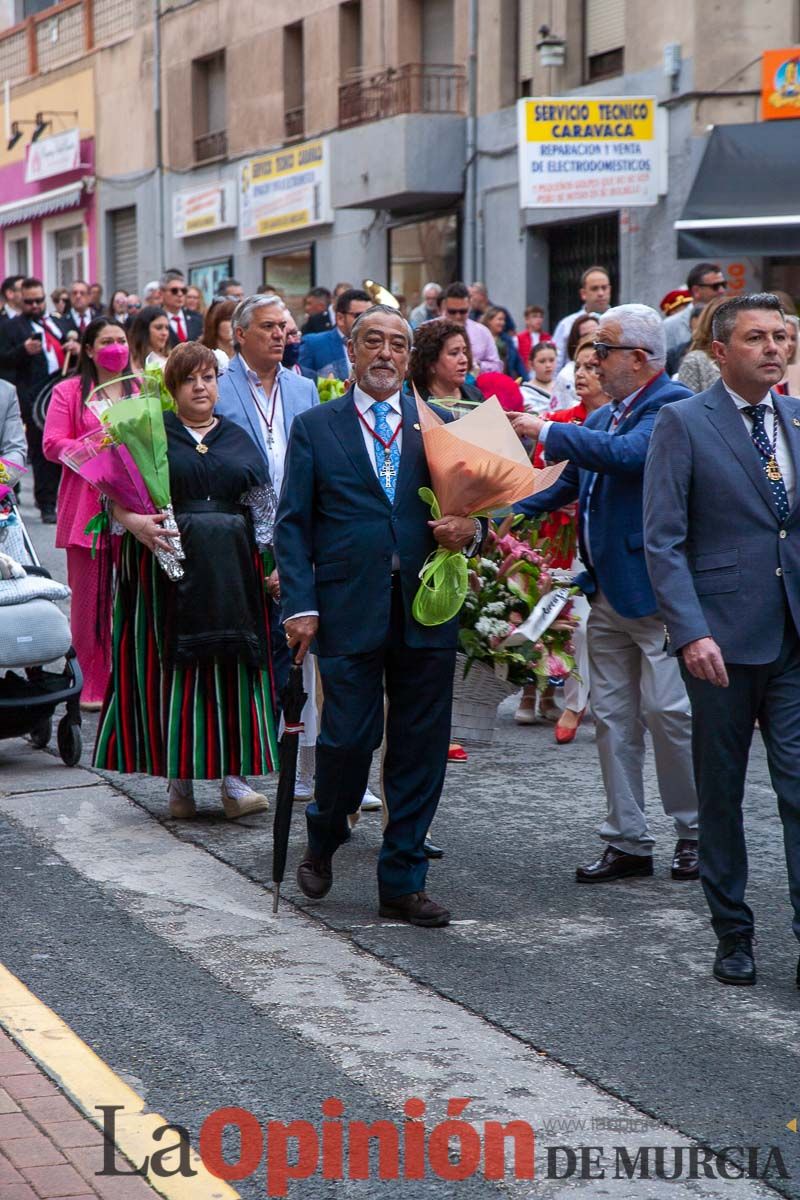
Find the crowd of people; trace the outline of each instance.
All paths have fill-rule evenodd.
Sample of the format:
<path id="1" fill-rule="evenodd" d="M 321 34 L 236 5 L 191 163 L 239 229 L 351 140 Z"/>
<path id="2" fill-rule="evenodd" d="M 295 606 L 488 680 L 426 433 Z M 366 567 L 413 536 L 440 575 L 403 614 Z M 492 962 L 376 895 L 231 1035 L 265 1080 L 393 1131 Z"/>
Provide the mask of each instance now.
<path id="1" fill-rule="evenodd" d="M 457 620 L 425 628 L 410 615 L 421 564 L 436 546 L 475 555 L 487 523 L 459 512 L 431 517 L 417 492 L 429 482 L 413 390 L 448 422 L 496 395 L 536 465 L 567 460 L 558 483 L 516 505 L 523 517 L 547 520 L 566 512 L 576 531 L 575 553 L 548 566 L 571 572 L 583 591 L 572 603 L 577 671 L 560 690 L 525 687 L 515 715 L 520 726 L 552 719 L 558 744 L 570 745 L 587 711 L 593 718 L 606 796 L 599 857 L 575 869 L 579 884 L 653 875 L 653 839 L 644 810 L 644 731 L 652 737 L 660 798 L 676 832 L 669 873 L 679 883 L 701 878 L 719 942 L 713 973 L 724 983 L 755 981 L 741 809 L 748 749 L 756 720 L 761 725 L 784 824 L 796 933 L 800 938 L 800 800 L 796 784 L 800 731 L 800 595 L 795 596 L 795 481 L 800 462 L 798 319 L 793 299 L 782 293 L 732 297 L 718 264 L 698 263 L 657 309 L 634 303 L 613 305 L 611 274 L 595 263 L 580 276 L 577 307 L 546 332 L 543 305 L 527 305 L 521 323 L 478 282 L 427 283 L 415 308 L 376 303 L 366 287 L 311 288 L 300 329 L 282 295 L 265 287 L 250 297 L 235 279 L 223 280 L 210 303 L 174 269 L 133 295 L 117 289 L 104 308 L 99 287 L 79 281 L 48 296 L 38 278 L 6 278 L 0 320 L 1 458 L 24 428 L 36 506 L 66 553 L 74 642 L 84 674 L 84 705 L 102 710 L 95 760 L 105 768 L 165 776 L 174 818 L 194 816 L 193 779 L 222 779 L 222 804 L 230 818 L 267 807 L 246 777 L 275 770 L 281 694 L 292 659 L 302 664 L 307 695 L 296 794 L 307 801 L 308 845 L 297 875 L 302 892 L 319 901 L 333 885 L 333 858 L 361 809 L 381 807 L 367 786 L 373 756 L 383 743 L 384 835 L 378 866 L 380 912 L 424 927 L 448 924 L 450 913 L 424 892 L 428 859 L 443 854 L 428 837 L 448 762 L 468 757 L 449 737 Z M 111 507 L 111 534 L 93 552 L 88 527 L 101 506 L 96 492 L 59 465 L 63 452 L 98 424 L 103 409 L 138 391 L 143 371 L 159 367 L 175 408 L 164 416 L 177 532 L 160 517 Z M 187 558 L 184 578 L 174 585 L 158 569 L 156 553 L 168 550 L 178 531 Z M 753 632 L 743 641 L 737 616 L 750 608 Z M 343 386 L 322 404 L 321 386 L 335 379 Z M 740 497 L 748 475 L 759 494 Z M 743 506 L 742 532 L 730 514 Z"/>

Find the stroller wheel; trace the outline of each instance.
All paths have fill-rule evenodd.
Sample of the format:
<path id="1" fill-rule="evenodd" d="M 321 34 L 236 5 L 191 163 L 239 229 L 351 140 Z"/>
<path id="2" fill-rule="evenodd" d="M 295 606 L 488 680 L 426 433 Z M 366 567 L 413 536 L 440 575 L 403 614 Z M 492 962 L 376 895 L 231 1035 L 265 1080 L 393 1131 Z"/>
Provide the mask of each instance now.
<path id="1" fill-rule="evenodd" d="M 45 748 L 49 744 L 52 734 L 52 717 L 43 717 L 32 728 L 29 735 L 32 746 L 37 749 Z"/>
<path id="2" fill-rule="evenodd" d="M 67 714 L 59 721 L 57 733 L 58 750 L 64 764 L 71 767 L 75 766 L 79 763 L 82 749 L 82 741 L 79 727 L 71 723 L 69 718 Z"/>

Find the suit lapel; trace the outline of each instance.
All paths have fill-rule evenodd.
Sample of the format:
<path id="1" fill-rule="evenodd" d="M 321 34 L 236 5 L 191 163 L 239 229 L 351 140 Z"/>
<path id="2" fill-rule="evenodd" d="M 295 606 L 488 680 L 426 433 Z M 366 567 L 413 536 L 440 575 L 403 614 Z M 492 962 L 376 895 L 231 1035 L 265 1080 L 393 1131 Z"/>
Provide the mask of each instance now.
<path id="1" fill-rule="evenodd" d="M 328 402 L 333 412 L 331 428 L 354 467 L 368 488 L 388 505 L 388 499 L 369 460 L 355 406 L 352 388 L 338 400 Z"/>
<path id="2" fill-rule="evenodd" d="M 709 419 L 740 462 L 748 478 L 767 504 L 773 514 L 777 515 L 768 482 L 760 459 L 754 445 L 745 428 L 741 414 L 722 383 L 718 382 L 709 392 L 705 402 Z"/>
<path id="3" fill-rule="evenodd" d="M 779 415 L 781 428 L 785 436 L 792 460 L 795 474 L 795 497 L 790 515 L 794 515 L 800 507 L 800 405 L 794 398 L 777 395 L 772 392 L 773 402 Z"/>
<path id="4" fill-rule="evenodd" d="M 259 420 L 246 374 L 244 364 L 239 355 L 232 362 L 228 369 L 232 376 L 237 393 L 243 412 L 256 443 L 260 448 L 265 459 L 268 457 L 266 445 L 261 424 Z"/>

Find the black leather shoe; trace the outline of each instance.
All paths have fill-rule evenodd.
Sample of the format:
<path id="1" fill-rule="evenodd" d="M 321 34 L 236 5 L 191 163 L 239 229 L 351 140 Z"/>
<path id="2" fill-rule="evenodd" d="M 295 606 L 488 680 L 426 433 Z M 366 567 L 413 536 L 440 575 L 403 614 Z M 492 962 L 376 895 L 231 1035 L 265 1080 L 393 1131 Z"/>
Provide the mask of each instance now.
<path id="1" fill-rule="evenodd" d="M 441 905 L 429 898 L 423 890 L 386 900 L 380 899 L 379 914 L 382 917 L 405 921 L 413 925 L 424 927 L 441 927 L 450 924 L 451 913 Z"/>
<path id="2" fill-rule="evenodd" d="M 46 507 L 41 510 L 41 520 L 43 524 L 56 524 L 57 518 L 56 509 L 53 507 Z"/>
<path id="3" fill-rule="evenodd" d="M 699 878 L 698 844 L 697 840 L 679 839 L 676 844 L 672 863 L 671 874 L 672 879 L 682 881 L 695 880 Z"/>
<path id="4" fill-rule="evenodd" d="M 585 866 L 579 866 L 576 870 L 576 881 L 580 883 L 599 883 L 627 877 L 652 876 L 653 872 L 652 855 L 630 855 L 610 845 L 608 845 L 600 859 Z"/>
<path id="5" fill-rule="evenodd" d="M 429 859 L 440 859 L 444 857 L 444 850 L 433 843 L 430 838 L 426 837 L 423 848 L 425 856 Z"/>
<path id="6" fill-rule="evenodd" d="M 726 984 L 745 986 L 755 984 L 756 980 L 756 972 L 752 948 L 752 936 L 744 933 L 734 933 L 722 937 L 719 941 L 713 967 L 713 975 L 719 981 Z"/>
<path id="7" fill-rule="evenodd" d="M 330 891 L 332 884 L 332 862 L 329 856 L 313 854 L 307 846 L 302 860 L 298 867 L 296 877 L 299 888 L 309 899 L 320 900 Z"/>

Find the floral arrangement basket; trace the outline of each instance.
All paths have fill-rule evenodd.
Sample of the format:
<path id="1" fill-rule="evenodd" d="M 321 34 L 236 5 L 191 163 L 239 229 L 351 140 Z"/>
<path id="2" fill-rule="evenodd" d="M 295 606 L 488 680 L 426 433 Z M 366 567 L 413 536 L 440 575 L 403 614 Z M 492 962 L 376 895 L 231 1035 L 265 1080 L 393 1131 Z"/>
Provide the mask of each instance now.
<path id="1" fill-rule="evenodd" d="M 523 522 L 521 518 L 508 517 L 499 525 L 492 524 L 480 556 L 469 560 L 469 590 L 461 612 L 451 728 L 451 739 L 474 745 L 490 745 L 493 739 L 497 708 L 502 700 L 525 685 L 533 684 L 542 689 L 551 684 L 558 686 L 575 670 L 572 639 L 574 621 L 570 614 L 570 600 L 575 591 L 566 575 L 548 565 L 562 548 L 541 535 L 541 522 Z"/>

